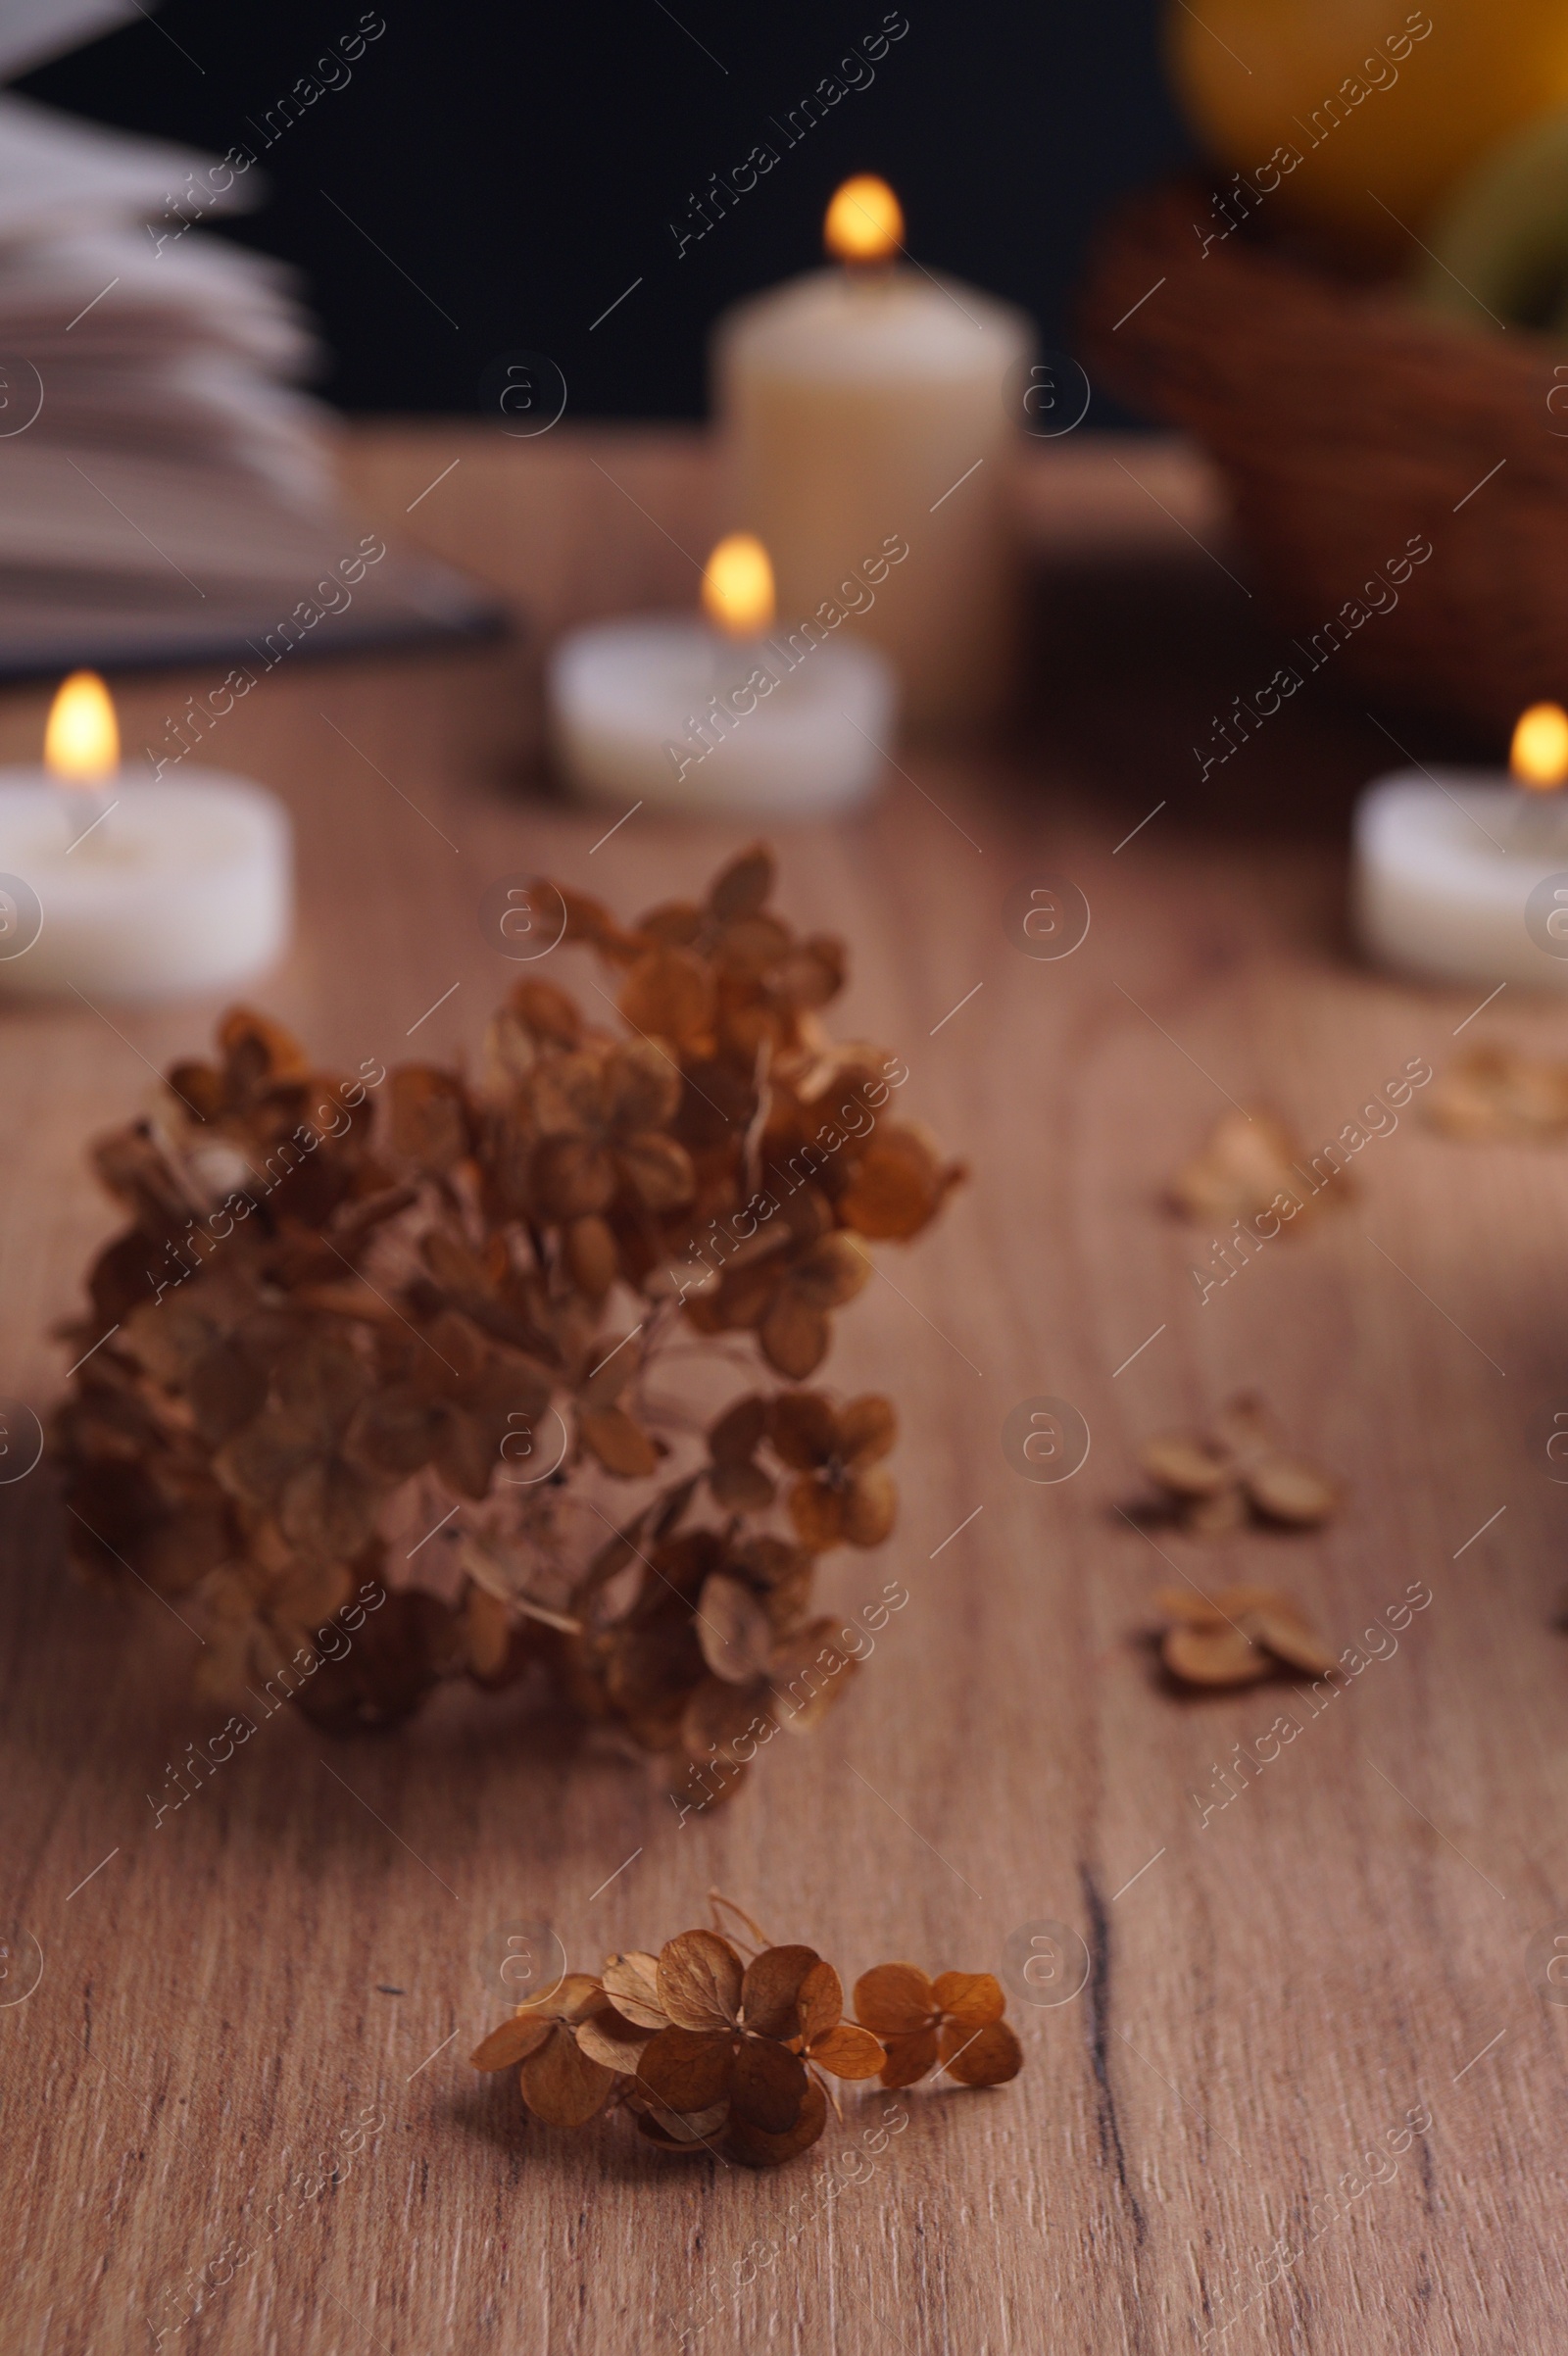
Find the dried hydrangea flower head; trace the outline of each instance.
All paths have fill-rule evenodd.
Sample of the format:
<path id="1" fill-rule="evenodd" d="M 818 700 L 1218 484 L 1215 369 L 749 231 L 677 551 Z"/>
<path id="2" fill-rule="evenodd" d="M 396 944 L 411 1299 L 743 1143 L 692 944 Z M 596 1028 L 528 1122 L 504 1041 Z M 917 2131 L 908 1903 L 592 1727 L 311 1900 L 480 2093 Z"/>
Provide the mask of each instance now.
<path id="1" fill-rule="evenodd" d="M 1208 1595 L 1194 1588 L 1164 1588 L 1155 1595 L 1154 1602 L 1171 1622 L 1161 1641 L 1161 1656 L 1168 1671 L 1183 1683 L 1201 1686 L 1229 1686 L 1254 1682 L 1288 1669 L 1313 1676 L 1327 1675 L 1338 1665 L 1336 1655 L 1325 1646 L 1298 1606 L 1291 1598 L 1257 1586 L 1231 1586 Z"/>
<path id="2" fill-rule="evenodd" d="M 1568 1134 L 1568 1064 L 1534 1056 L 1494 1044 L 1474 1045 L 1440 1076 L 1424 1108 L 1428 1123 L 1451 1137 L 1468 1141 L 1518 1140 L 1547 1144 Z"/>
<path id="3" fill-rule="evenodd" d="M 1191 1537 L 1211 1538 L 1229 1535 L 1251 1521 L 1274 1527 L 1308 1528 L 1328 1519 L 1340 1502 L 1340 1489 L 1319 1467 L 1287 1451 L 1282 1427 L 1259 1395 L 1243 1392 L 1227 1402 L 1208 1432 L 1180 1430 L 1157 1435 L 1139 1449 L 1140 1466 L 1161 1491 L 1180 1528 Z"/>
<path id="4" fill-rule="evenodd" d="M 1340 1168 L 1335 1185 L 1319 1187 L 1304 1169 L 1308 1152 L 1302 1140 L 1273 1113 L 1256 1106 L 1250 1110 L 1239 1108 L 1222 1116 L 1200 1153 L 1175 1173 L 1167 1188 L 1171 1206 L 1183 1217 L 1201 1224 L 1239 1223 L 1253 1226 L 1272 1211 L 1275 1217 L 1274 1234 L 1298 1233 L 1323 1208 L 1346 1203 L 1354 1189 Z"/>
<path id="5" fill-rule="evenodd" d="M 840 1975 L 811 1945 L 772 1942 L 734 1902 L 713 1891 L 713 1927 L 683 1932 L 659 1950 L 610 1955 L 599 1979 L 569 1973 L 549 1996 L 523 2006 L 487 2036 L 471 2056 L 472 2067 L 490 2072 L 516 2066 L 528 2110 L 548 2125 L 576 2127 L 610 2106 L 631 2112 L 644 2138 L 672 2153 L 719 2152 L 758 2169 L 783 2165 L 819 2139 L 837 2096 L 831 2082 L 881 2081 L 899 2088 L 942 2066 L 962 2084 L 978 2086 L 1004 2083 L 1021 2067 L 1021 2048 L 1004 2018 L 1003 1990 L 990 1975 L 943 1974 L 934 1983 L 910 1964 L 883 1965 L 857 1983 L 857 2010 L 870 2020 L 845 2021 Z"/>
<path id="6" fill-rule="evenodd" d="M 727 1796 L 772 1727 L 805 1732 L 848 1683 L 855 1664 L 811 1600 L 818 1560 L 837 1547 L 880 1545 L 894 1525 L 892 1403 L 807 1388 L 830 1352 L 836 1318 L 867 1282 L 870 1247 L 918 1235 L 962 1174 L 900 1109 L 907 1068 L 879 1046 L 832 1040 L 820 1017 L 845 981 L 843 945 L 795 932 L 772 907 L 773 859 L 760 845 L 729 863 L 700 903 L 661 905 L 630 925 L 568 890 L 561 959 L 599 966 L 587 1003 L 531 970 L 493 1016 L 475 1071 L 428 1063 L 329 1072 L 269 1018 L 240 1008 L 222 1019 L 214 1061 L 177 1063 L 150 1114 L 99 1142 L 95 1166 L 128 1221 L 92 1264 L 90 1313 L 66 1331 L 79 1367 L 56 1421 L 75 1563 L 95 1581 L 149 1587 L 204 1631 L 203 1691 L 240 1709 L 278 1693 L 341 1731 L 395 1723 L 448 1677 L 495 1692 L 533 1675 L 636 1744 L 704 1774 L 702 1801 Z"/>

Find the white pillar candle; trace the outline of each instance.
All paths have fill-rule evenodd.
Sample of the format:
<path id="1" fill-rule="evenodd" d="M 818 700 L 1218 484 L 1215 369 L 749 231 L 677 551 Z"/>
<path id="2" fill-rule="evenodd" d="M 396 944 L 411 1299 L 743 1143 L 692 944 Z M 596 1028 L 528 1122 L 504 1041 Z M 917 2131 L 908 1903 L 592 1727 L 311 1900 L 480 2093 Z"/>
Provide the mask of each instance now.
<path id="1" fill-rule="evenodd" d="M 112 709 L 100 683 L 81 673 L 57 700 L 45 751 L 54 768 L 0 767 L 0 995 L 15 997 L 82 996 L 91 1001 L 151 1002 L 225 989 L 249 979 L 274 961 L 288 937 L 292 893 L 291 827 L 281 804 L 262 788 L 219 771 L 186 769 L 179 778 L 146 782 L 120 773 Z M 61 764 L 75 759 L 75 783 L 65 782 Z"/>
<path id="2" fill-rule="evenodd" d="M 730 444 L 730 502 L 737 521 L 760 535 L 773 557 L 781 619 L 788 623 L 863 599 L 863 561 L 902 541 L 909 552 L 858 617 L 858 634 L 880 645 L 896 663 L 911 719 L 946 726 L 982 719 L 1002 703 L 1012 669 L 1020 601 L 1020 564 L 1008 477 L 1033 332 L 1024 315 L 963 285 L 890 262 L 902 247 L 903 220 L 885 183 L 869 179 L 847 182 L 828 211 L 827 239 L 843 266 L 800 277 L 735 307 L 717 325 L 712 352 L 716 409 Z"/>
<path id="3" fill-rule="evenodd" d="M 848 637 L 771 629 L 771 577 L 765 553 L 750 535 L 736 535 L 715 549 L 705 577 L 704 602 L 714 622 L 679 615 L 650 615 L 592 625 L 564 638 L 551 655 L 546 685 L 556 754 L 580 794 L 600 803 L 774 817 L 806 817 L 855 806 L 871 792 L 896 722 L 897 683 L 884 657 Z"/>
<path id="4" fill-rule="evenodd" d="M 1535 707 L 1521 721 L 1514 740 L 1513 782 L 1500 773 L 1405 771 L 1378 780 L 1363 794 L 1355 817 L 1353 918 L 1360 945 L 1375 961 L 1421 977 L 1483 984 L 1516 983 L 1568 990 L 1568 796 L 1530 790 L 1558 784 L 1568 764 L 1568 721 L 1556 707 Z"/>

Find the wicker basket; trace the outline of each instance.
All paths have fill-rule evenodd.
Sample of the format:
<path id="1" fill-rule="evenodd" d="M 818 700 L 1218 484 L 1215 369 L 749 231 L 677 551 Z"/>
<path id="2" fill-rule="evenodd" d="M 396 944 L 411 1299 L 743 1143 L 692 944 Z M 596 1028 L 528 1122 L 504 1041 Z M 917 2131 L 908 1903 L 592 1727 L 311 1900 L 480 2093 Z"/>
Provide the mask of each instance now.
<path id="1" fill-rule="evenodd" d="M 1142 195 L 1115 217 L 1099 244 L 1082 311 L 1089 363 L 1125 401 L 1189 429 L 1220 466 L 1257 579 L 1289 632 L 1314 634 L 1413 540 L 1431 542 L 1432 556 L 1407 575 L 1393 606 L 1385 590 L 1369 592 L 1385 608 L 1349 627 L 1330 665 L 1333 677 L 1502 731 L 1535 699 L 1568 700 L 1568 368 L 1554 347 L 1519 329 L 1481 336 L 1428 319 L 1391 290 L 1345 284 L 1237 233 L 1203 251 L 1193 223 L 1214 224 L 1203 186 L 1180 184 Z"/>

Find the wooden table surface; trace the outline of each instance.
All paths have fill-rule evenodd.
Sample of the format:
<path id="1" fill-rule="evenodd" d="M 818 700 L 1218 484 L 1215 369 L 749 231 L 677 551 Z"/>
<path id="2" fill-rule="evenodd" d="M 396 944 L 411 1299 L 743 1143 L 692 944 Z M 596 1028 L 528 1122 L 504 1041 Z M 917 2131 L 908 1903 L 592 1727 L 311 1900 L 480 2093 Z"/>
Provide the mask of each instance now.
<path id="1" fill-rule="evenodd" d="M 854 946 L 840 1026 L 905 1052 L 915 1109 L 973 1163 L 973 1182 L 844 1320 L 827 1378 L 898 1396 L 902 1522 L 884 1557 L 829 1558 L 826 1595 L 851 1609 L 895 1574 L 910 1591 L 855 1692 L 810 1742 L 779 1746 L 732 1809 L 677 1822 L 643 1772 L 499 1703 L 448 1693 L 399 1738 L 340 1744 L 285 1714 L 157 1832 L 147 1795 L 213 1715 L 190 1695 L 191 1640 L 168 1614 L 89 1598 L 67 1578 L 47 1470 L 4 1488 L 1 2053 L 5 2348 L 29 2356 L 165 2347 L 232 2352 L 919 2351 L 1536 2351 L 1562 2344 L 1565 2011 L 1544 2000 L 1539 1943 L 1568 1911 L 1568 1641 L 1557 1630 L 1565 1504 L 1544 1447 L 1568 1389 L 1560 1297 L 1568 1229 L 1561 1150 L 1447 1143 L 1407 1112 L 1357 1157 L 1355 1201 L 1202 1301 L 1189 1272 L 1210 1240 L 1161 1210 L 1163 1182 L 1233 1102 L 1275 1105 L 1315 1148 L 1403 1065 L 1492 1036 L 1563 1051 L 1568 1010 L 1509 992 L 1454 1040 L 1483 992 L 1429 992 L 1358 970 L 1343 946 L 1344 818 L 1350 789 L 1394 756 L 1356 704 L 1303 694 L 1200 799 L 1190 746 L 1276 660 L 1266 621 L 1224 569 L 1214 497 L 1181 453 L 1151 446 L 1117 465 L 1087 438 L 1041 455 L 1028 493 L 1043 550 L 1029 690 L 1017 736 L 996 753 L 908 751 L 868 815 L 778 836 L 787 910 Z M 485 883 L 517 867 L 556 873 L 632 911 L 701 880 L 741 838 L 720 825 L 582 815 L 541 788 L 533 643 L 279 671 L 221 723 L 210 757 L 274 785 L 298 817 L 304 907 L 297 949 L 261 999 L 331 1062 L 377 1056 L 429 1054 L 471 1048 L 504 982 L 475 919 Z M 499 2013 L 494 1942 L 511 1921 L 545 1919 L 579 1966 L 700 1920 L 710 1883 L 856 1973 L 888 1956 L 1001 1970 L 1011 1935 L 1054 1921 L 1087 1945 L 1088 1983 L 1063 2002 L 1010 2001 L 1027 2059 L 1007 2089 L 920 2093 L 871 2175 L 821 2200 L 822 2174 L 884 2098 L 850 2093 L 845 2134 L 770 2177 L 645 2153 L 613 2124 L 569 2137 L 526 2125 L 511 2082 L 474 2079 L 465 2055 Z M 607 430 L 517 446 L 437 423 L 353 435 L 344 460 L 358 505 L 525 601 L 537 634 L 582 614 L 687 598 L 716 514 L 708 453 L 696 435 Z M 1146 1638 L 1167 1562 L 1126 1519 L 1140 1440 L 1254 1384 L 1350 1491 L 1344 1517 L 1314 1536 L 1157 1542 L 1195 1575 L 1277 1582 L 1347 1647 L 1419 1581 L 1433 1598 L 1265 1768 L 1203 1819 L 1236 1743 L 1252 1752 L 1293 1689 L 1182 1700 L 1162 1687 Z M 48 1337 L 112 1217 L 84 1172 L 82 1141 L 137 1108 L 166 1058 L 201 1046 L 210 1007 L 96 1016 L 80 1008 L 3 1013 L 5 1386 L 40 1411 L 59 1390 L 66 1356 Z M 1056 1487 L 1018 1478 L 1000 1443 L 1008 1410 L 1041 1393 L 1074 1401 L 1093 1434 L 1088 1463 Z M 1059 963 L 1018 954 L 1003 903 L 1045 871 L 1076 880 L 1094 912 L 1085 945 Z M 135 682 L 121 699 L 132 749 L 178 710 L 196 678 Z M 0 758 L 31 753 L 42 697 L 0 703 Z M 308 2190 L 362 2117 L 382 2119 L 334 2191 Z"/>

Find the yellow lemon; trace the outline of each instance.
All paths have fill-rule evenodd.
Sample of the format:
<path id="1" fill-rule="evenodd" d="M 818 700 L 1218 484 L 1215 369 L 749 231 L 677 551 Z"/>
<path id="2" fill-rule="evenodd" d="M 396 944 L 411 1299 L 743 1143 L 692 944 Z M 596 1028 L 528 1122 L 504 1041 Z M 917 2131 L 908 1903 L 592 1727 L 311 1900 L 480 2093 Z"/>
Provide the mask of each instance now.
<path id="1" fill-rule="evenodd" d="M 1324 229 L 1348 249 L 1373 257 L 1405 251 L 1435 203 L 1482 152 L 1536 116 L 1568 103 L 1568 9 L 1561 0 L 1431 0 L 1431 7 L 1408 8 L 1396 0 L 1168 0 L 1165 42 L 1175 86 L 1188 121 L 1212 151 L 1284 215 Z"/>

